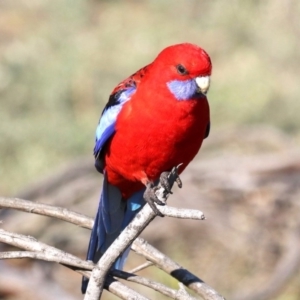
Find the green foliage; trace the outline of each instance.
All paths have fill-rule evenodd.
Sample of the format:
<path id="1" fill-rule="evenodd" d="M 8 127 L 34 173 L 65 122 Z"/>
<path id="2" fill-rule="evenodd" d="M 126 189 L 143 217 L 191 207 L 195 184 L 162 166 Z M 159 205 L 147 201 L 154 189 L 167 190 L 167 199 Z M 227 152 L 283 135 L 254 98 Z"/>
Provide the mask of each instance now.
<path id="1" fill-rule="evenodd" d="M 161 49 L 170 44 L 188 41 L 201 45 L 211 54 L 214 66 L 210 95 L 213 129 L 225 125 L 238 126 L 246 124 L 268 123 L 291 133 L 298 132 L 300 127 L 298 97 L 300 90 L 298 81 L 300 65 L 298 29 L 299 3 L 293 0 L 287 3 L 277 1 L 222 1 L 170 1 L 119 1 L 53 0 L 23 2 L 7 1 L 0 4 L 0 28 L 1 33 L 0 48 L 1 59 L 0 66 L 0 159 L 1 193 L 12 193 L 39 175 L 46 174 L 63 162 L 78 155 L 92 153 L 94 132 L 100 114 L 110 92 L 118 82 L 152 60 Z"/>

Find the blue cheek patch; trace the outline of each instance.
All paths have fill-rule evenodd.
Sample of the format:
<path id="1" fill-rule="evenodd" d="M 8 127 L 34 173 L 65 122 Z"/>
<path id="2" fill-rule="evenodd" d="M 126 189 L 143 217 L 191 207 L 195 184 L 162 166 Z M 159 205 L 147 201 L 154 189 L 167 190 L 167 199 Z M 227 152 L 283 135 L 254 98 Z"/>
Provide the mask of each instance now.
<path id="1" fill-rule="evenodd" d="M 196 82 L 192 79 L 183 81 L 178 80 L 174 80 L 167 83 L 167 85 L 172 94 L 174 95 L 177 100 L 188 100 L 197 97 L 197 86 Z"/>

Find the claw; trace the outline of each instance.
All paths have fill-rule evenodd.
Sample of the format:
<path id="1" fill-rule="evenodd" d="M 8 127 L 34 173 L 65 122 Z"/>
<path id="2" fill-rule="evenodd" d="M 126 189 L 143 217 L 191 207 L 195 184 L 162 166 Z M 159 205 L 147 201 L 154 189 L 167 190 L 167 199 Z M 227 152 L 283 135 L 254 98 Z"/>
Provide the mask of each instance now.
<path id="1" fill-rule="evenodd" d="M 170 172 L 163 172 L 162 174 L 161 172 L 159 183 L 160 181 L 160 185 L 165 189 L 167 193 L 172 194 L 171 188 L 172 188 L 170 183 L 169 180 L 169 176 Z"/>
<path id="2" fill-rule="evenodd" d="M 182 182 L 179 176 L 175 179 L 175 180 L 179 188 L 182 188 Z"/>
<path id="3" fill-rule="evenodd" d="M 167 192 L 171 194 L 173 194 L 172 193 L 171 189 L 175 181 L 180 189 L 182 186 L 182 182 L 179 176 L 178 171 L 178 170 L 182 164 L 180 164 L 177 166 L 172 168 L 171 172 L 164 172 L 161 174 L 160 181 L 161 186 L 163 186 L 166 191 Z"/>
<path id="4" fill-rule="evenodd" d="M 153 183 L 148 183 L 146 187 L 146 190 L 144 194 L 144 198 L 145 200 L 149 205 L 157 216 L 164 217 L 164 216 L 157 208 L 155 204 L 155 203 L 159 205 L 165 205 L 163 204 L 165 203 L 158 199 L 155 193 L 155 192 L 157 188 L 153 186 Z"/>

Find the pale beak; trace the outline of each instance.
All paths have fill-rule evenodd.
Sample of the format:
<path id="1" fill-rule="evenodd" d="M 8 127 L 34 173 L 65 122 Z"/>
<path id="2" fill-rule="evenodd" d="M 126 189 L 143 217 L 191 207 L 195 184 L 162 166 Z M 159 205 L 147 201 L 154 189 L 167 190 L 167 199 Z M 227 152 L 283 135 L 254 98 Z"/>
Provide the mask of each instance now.
<path id="1" fill-rule="evenodd" d="M 210 85 L 210 76 L 198 76 L 200 77 L 196 77 L 195 80 L 198 87 L 198 92 L 200 92 L 204 94 L 206 94 L 208 92 Z"/>

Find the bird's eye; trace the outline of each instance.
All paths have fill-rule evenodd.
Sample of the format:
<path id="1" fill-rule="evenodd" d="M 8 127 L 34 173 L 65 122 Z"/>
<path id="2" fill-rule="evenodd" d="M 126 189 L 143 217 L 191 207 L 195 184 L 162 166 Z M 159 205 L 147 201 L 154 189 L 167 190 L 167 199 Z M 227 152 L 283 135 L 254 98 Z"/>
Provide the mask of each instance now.
<path id="1" fill-rule="evenodd" d="M 180 75 L 184 75 L 188 74 L 188 72 L 184 66 L 180 64 L 176 66 L 176 68 L 178 72 Z"/>

